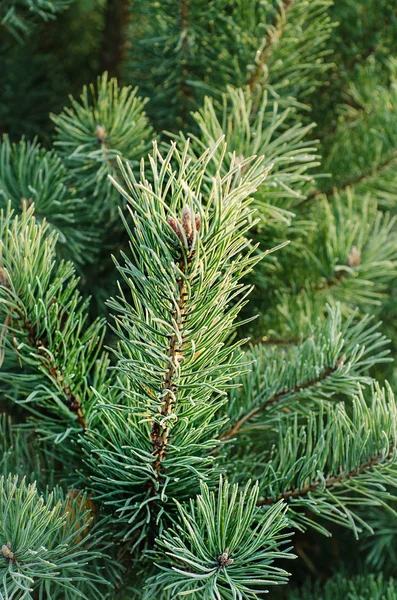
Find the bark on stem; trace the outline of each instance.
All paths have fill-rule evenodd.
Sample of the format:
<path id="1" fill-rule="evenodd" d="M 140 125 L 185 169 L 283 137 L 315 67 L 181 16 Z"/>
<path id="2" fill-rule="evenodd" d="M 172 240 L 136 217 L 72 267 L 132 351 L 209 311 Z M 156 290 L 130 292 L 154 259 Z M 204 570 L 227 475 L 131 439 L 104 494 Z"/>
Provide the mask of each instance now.
<path id="1" fill-rule="evenodd" d="M 274 395 L 262 405 L 254 408 L 237 421 L 234 426 L 233 426 L 222 434 L 221 439 L 224 441 L 228 440 L 240 433 L 243 425 L 252 420 L 256 414 L 283 400 L 288 395 L 296 393 L 313 386 L 323 381 L 332 375 L 343 363 L 346 357 L 343 357 L 337 361 L 333 367 L 329 366 L 321 375 L 316 378 L 311 379 L 301 384 L 298 384 L 292 388 L 288 389 L 284 389 Z"/>
<path id="2" fill-rule="evenodd" d="M 299 489 L 288 490 L 277 496 L 276 498 L 268 497 L 258 500 L 257 506 L 271 505 L 281 500 L 288 501 L 295 498 L 298 498 L 316 490 L 325 485 L 326 488 L 337 486 L 343 484 L 343 482 L 359 475 L 372 468 L 385 458 L 382 452 L 362 465 L 357 469 L 352 469 L 346 473 L 341 473 L 338 475 L 329 477 L 324 480 L 317 480 Z M 394 451 L 394 446 L 391 445 L 387 456 L 389 459 Z"/>

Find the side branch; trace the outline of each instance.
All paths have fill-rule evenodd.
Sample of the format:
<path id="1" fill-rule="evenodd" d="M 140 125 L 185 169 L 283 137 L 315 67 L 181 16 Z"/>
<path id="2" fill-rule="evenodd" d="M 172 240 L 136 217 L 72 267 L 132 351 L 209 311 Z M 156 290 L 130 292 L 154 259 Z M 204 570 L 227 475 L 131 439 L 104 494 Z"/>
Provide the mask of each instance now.
<path id="1" fill-rule="evenodd" d="M 303 205 L 305 205 L 315 200 L 320 196 L 324 196 L 328 199 L 332 198 L 336 192 L 343 192 L 349 187 L 367 183 L 373 180 L 396 163 L 397 163 L 397 155 L 395 152 L 392 157 L 380 164 L 376 170 L 371 172 L 365 171 L 361 173 L 357 176 L 343 182 L 337 188 L 333 188 L 325 191 L 315 190 L 305 198 L 300 201 L 296 204 L 297 208 Z"/>
<path id="2" fill-rule="evenodd" d="M 252 421 L 255 415 L 282 401 L 287 396 L 292 395 L 314 386 L 330 377 L 334 373 L 342 366 L 345 359 L 344 355 L 340 360 L 336 361 L 335 366 L 330 366 L 316 378 L 311 379 L 290 389 L 284 389 L 278 392 L 270 398 L 262 405 L 254 408 L 235 423 L 235 425 L 221 435 L 221 439 L 224 441 L 228 440 L 244 431 L 242 428 L 246 423 Z"/>
<path id="3" fill-rule="evenodd" d="M 320 488 L 330 488 L 342 485 L 345 482 L 364 473 L 384 461 L 391 458 L 395 450 L 394 444 L 391 444 L 387 455 L 380 453 L 356 469 L 352 469 L 346 473 L 341 473 L 335 476 L 331 476 L 325 479 L 317 480 L 298 489 L 288 490 L 279 495 L 275 498 L 271 497 L 266 497 L 257 501 L 257 506 L 262 506 L 276 504 L 279 500 L 283 500 L 287 502 L 292 499 L 296 499 L 306 495 L 311 492 L 315 492 Z"/>
<path id="4" fill-rule="evenodd" d="M 50 357 L 48 340 L 38 335 L 37 327 L 28 320 L 24 319 L 23 315 L 20 312 L 18 316 L 22 325 L 22 329 L 26 331 L 28 345 L 38 353 L 40 362 L 48 373 L 55 384 L 61 388 L 65 398 L 67 406 L 71 412 L 75 414 L 79 424 L 85 429 L 86 425 L 80 401 L 75 394 L 71 391 L 70 386 L 65 383 L 63 374 L 59 370 L 55 361 L 51 360 Z"/>
<path id="5" fill-rule="evenodd" d="M 273 26 L 274 31 L 269 36 L 259 53 L 255 61 L 256 65 L 245 82 L 250 88 L 252 92 L 256 86 L 263 71 L 263 66 L 267 64 L 273 52 L 273 45 L 281 39 L 284 29 L 286 21 L 286 15 L 292 5 L 294 0 L 284 0 L 280 12 L 278 12 L 275 22 Z"/>
<path id="6" fill-rule="evenodd" d="M 56 362 L 51 360 L 47 351 L 49 349 L 48 340 L 38 337 L 37 328 L 29 321 L 23 321 L 23 327 L 27 332 L 27 338 L 29 346 L 37 351 L 39 355 L 39 360 L 49 374 L 52 380 L 61 388 L 66 400 L 66 403 L 70 411 L 75 414 L 78 422 L 85 431 L 86 425 L 82 410 L 82 406 L 80 401 L 71 390 L 69 385 L 65 384 L 64 377 L 57 367 Z"/>

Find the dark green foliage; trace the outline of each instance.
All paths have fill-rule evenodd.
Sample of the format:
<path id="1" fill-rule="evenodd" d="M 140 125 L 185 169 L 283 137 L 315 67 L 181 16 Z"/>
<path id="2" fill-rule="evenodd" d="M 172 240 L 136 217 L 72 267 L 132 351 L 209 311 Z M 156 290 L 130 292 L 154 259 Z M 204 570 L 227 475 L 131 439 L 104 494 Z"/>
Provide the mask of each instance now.
<path id="1" fill-rule="evenodd" d="M 239 0 L 233 3 L 224 0 L 207 2 L 182 0 L 176 8 L 174 1 L 132 3 L 129 34 L 134 42 L 130 47 L 125 75 L 152 99 L 149 109 L 150 114 L 161 127 L 175 130 L 188 120 L 189 112 L 198 108 L 206 95 L 219 96 L 228 85 L 241 86 L 248 84 L 254 90 L 264 84 L 270 87 L 273 94 L 296 95 L 304 90 L 311 91 L 314 86 L 317 72 L 325 69 L 323 58 L 327 53 L 325 43 L 331 29 L 330 20 L 326 13 L 328 0 L 313 0 L 301 2 L 274 0 L 267 2 Z"/>
<path id="2" fill-rule="evenodd" d="M 0 26 L 9 31 L 17 40 L 21 41 L 34 28 L 35 24 L 41 20 L 47 21 L 54 18 L 60 12 L 69 7 L 73 0 L 3 0 L 0 9 Z"/>
<path id="3" fill-rule="evenodd" d="M 240 600 L 257 598 L 257 592 L 271 584 L 281 584 L 287 582 L 288 573 L 284 570 L 273 566 L 274 560 L 295 558 L 288 551 L 279 549 L 280 544 L 285 543 L 287 535 L 284 531 L 288 523 L 285 516 L 282 502 L 265 512 L 256 507 L 259 492 L 257 484 L 250 489 L 249 483 L 240 493 L 236 485 L 232 488 L 221 480 L 215 493 L 210 491 L 207 485 L 202 484 L 200 496 L 186 508 L 178 504 L 179 521 L 174 530 L 168 530 L 158 541 L 158 548 L 167 554 L 167 563 L 159 565 L 159 572 L 150 582 L 146 598 L 157 596 L 161 590 L 169 591 L 171 598 L 183 593 L 193 598 L 208 600 L 219 597 L 229 600 L 236 598 Z"/>
<path id="4" fill-rule="evenodd" d="M 39 220 L 46 219 L 49 225 L 49 230 L 57 233 L 57 247 L 59 255 L 73 259 L 76 263 L 85 262 L 91 260 L 95 254 L 95 246 L 98 242 L 98 231 L 92 227 L 92 217 L 84 199 L 76 197 L 76 189 L 70 185 L 68 172 L 54 151 L 47 151 L 39 145 L 37 141 L 29 142 L 23 139 L 17 144 L 11 144 L 7 136 L 4 136 L 0 148 L 0 204 L 4 210 L 10 201 L 11 207 L 18 212 L 22 210 L 24 205 L 29 206 L 33 203 L 35 207 L 35 215 Z"/>
<path id="5" fill-rule="evenodd" d="M 395 398 L 397 376 L 393 361 L 397 345 L 397 299 L 396 10 L 391 0 L 351 0 L 332 4 L 330 0 L 196 1 L 82 0 L 78 2 L 5 0 L 0 7 L 0 128 L 3 138 L 0 148 L 0 412 L 0 600 L 140 600 L 230 600 L 261 600 L 267 592 L 283 600 L 396 600 L 397 416 Z"/>
<path id="6" fill-rule="evenodd" d="M 305 586 L 303 590 L 293 592 L 288 595 L 288 600 L 345 600 L 348 598 L 350 600 L 396 600 L 397 596 L 397 582 L 392 578 L 388 580 L 371 574 L 358 577 L 352 579 L 347 577 L 340 576 L 336 576 L 323 585 L 319 584 Z"/>
<path id="7" fill-rule="evenodd" d="M 117 176 L 117 156 L 128 160 L 132 166 L 137 166 L 141 157 L 146 153 L 153 138 L 153 132 L 143 111 L 144 103 L 130 87 L 119 88 L 115 79 L 108 80 L 106 72 L 98 81 L 96 86 L 84 87 L 81 97 L 81 103 L 71 98 L 72 108 L 66 108 L 59 116 L 51 115 L 56 126 L 57 136 L 55 144 L 68 167 L 71 184 L 90 198 L 99 214 L 99 219 L 114 217 L 117 212 L 118 197 L 107 175 Z"/>

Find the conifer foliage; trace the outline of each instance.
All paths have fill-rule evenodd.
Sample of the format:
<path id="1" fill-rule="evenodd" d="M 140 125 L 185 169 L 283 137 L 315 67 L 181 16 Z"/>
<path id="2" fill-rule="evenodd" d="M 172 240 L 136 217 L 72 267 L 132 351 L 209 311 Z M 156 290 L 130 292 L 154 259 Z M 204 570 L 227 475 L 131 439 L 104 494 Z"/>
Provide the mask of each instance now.
<path id="1" fill-rule="evenodd" d="M 390 1 L 272 0 L 268 2 L 180 0 L 173 2 L 5 0 L 0 7 L 0 64 L 7 64 L 0 93 L 0 532 L 0 600 L 174 600 L 261 600 L 267 593 L 280 600 L 396 600 L 397 462 L 396 373 L 393 360 L 397 344 L 396 285 L 397 263 L 397 104 L 397 14 Z M 41 73 L 23 96 L 23 106 L 6 102 L 33 55 L 40 65 L 45 54 L 54 67 L 50 97 L 55 99 L 51 114 L 36 121 L 37 99 L 46 94 L 49 80 Z M 92 79 L 76 94 L 81 54 L 92 54 Z M 16 137 L 15 118 L 26 105 L 26 136 Z M 98 26 L 82 31 L 76 24 L 77 15 Z M 71 80 L 70 99 L 57 97 Z M 29 137 L 41 122 L 37 138 Z"/>

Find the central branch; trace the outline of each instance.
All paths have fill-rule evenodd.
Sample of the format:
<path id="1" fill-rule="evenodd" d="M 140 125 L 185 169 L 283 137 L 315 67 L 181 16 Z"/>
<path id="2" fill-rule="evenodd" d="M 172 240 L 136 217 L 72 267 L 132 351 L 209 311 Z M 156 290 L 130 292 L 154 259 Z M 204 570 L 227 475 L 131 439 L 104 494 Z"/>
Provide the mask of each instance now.
<path id="1" fill-rule="evenodd" d="M 188 294 L 185 282 L 186 273 L 194 256 L 193 246 L 197 233 L 200 229 L 200 220 L 198 215 L 193 216 L 190 206 L 185 206 L 182 212 L 181 219 L 176 220 L 171 217 L 168 222 L 183 248 L 178 263 L 180 276 L 177 280 L 177 294 L 176 307 L 172 314 L 172 322 L 176 323 L 177 330 L 171 334 L 168 349 L 168 365 L 164 377 L 162 389 L 163 395 L 157 418 L 153 423 L 151 429 L 151 438 L 153 445 L 153 452 L 154 460 L 152 466 L 158 478 L 162 469 L 162 463 L 166 458 L 170 437 L 170 418 L 174 412 L 177 387 L 175 381 L 175 375 L 183 356 L 183 349 L 184 341 L 183 330 L 187 314 L 187 308 Z"/>
<path id="2" fill-rule="evenodd" d="M 178 296 L 177 307 L 173 313 L 173 318 L 177 323 L 178 333 L 174 332 L 171 336 L 168 351 L 169 362 L 168 367 L 165 373 L 163 387 L 164 393 L 159 412 L 165 421 L 164 425 L 157 421 L 153 423 L 151 431 L 151 438 L 153 443 L 155 459 L 153 463 L 153 467 L 158 475 L 161 470 L 161 463 L 166 457 L 168 445 L 170 437 L 170 427 L 168 423 L 168 418 L 172 415 L 175 405 L 175 395 L 176 391 L 175 374 L 182 358 L 182 347 L 183 343 L 182 332 L 186 316 L 187 292 L 183 277 L 179 277 L 178 282 Z M 179 266 L 182 273 L 184 270 L 180 260 Z"/>

